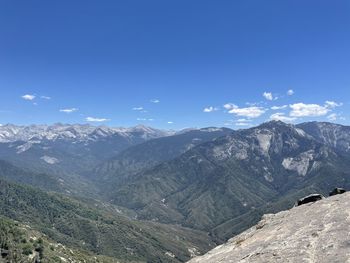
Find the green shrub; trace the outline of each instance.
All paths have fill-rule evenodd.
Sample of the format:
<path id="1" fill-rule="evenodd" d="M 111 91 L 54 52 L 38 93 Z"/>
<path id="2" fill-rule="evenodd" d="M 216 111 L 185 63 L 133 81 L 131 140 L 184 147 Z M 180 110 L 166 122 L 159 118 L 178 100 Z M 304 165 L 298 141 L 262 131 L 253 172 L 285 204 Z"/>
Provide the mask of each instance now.
<path id="1" fill-rule="evenodd" d="M 27 256 L 33 253 L 32 248 L 33 247 L 29 244 L 25 244 L 27 245 L 23 246 L 22 250 L 22 254 L 27 255 Z"/>

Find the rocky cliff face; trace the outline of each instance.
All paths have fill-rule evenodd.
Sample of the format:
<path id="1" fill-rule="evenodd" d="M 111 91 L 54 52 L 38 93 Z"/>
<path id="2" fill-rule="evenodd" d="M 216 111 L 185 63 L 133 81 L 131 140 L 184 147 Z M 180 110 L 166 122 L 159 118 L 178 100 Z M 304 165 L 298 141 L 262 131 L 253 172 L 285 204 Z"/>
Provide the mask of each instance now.
<path id="1" fill-rule="evenodd" d="M 340 262 L 338 263 L 350 262 L 350 193 L 345 193 L 324 199 L 315 203 L 306 204 L 292 209 L 275 214 L 269 214 L 264 216 L 258 224 L 239 235 L 231 239 L 225 244 L 217 247 L 203 256 L 192 259 L 189 263 L 218 263 L 222 262 L 247 263 L 280 262 L 296 262 L 300 263 L 305 262 L 313 263 Z"/>

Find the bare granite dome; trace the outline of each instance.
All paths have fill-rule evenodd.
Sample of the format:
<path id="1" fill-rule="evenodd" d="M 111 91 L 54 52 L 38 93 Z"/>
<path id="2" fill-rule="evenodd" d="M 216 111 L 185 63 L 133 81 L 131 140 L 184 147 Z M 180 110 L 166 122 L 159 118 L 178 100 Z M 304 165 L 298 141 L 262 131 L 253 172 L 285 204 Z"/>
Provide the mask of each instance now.
<path id="1" fill-rule="evenodd" d="M 346 193 L 324 199 L 315 203 L 306 204 L 275 214 L 264 215 L 262 219 L 258 224 L 239 235 L 229 240 L 227 243 L 217 247 L 202 256 L 192 259 L 189 263 L 218 263 L 223 262 L 227 263 L 231 262 L 238 263 L 265 263 L 269 262 L 322 263 L 337 262 L 341 263 L 350 262 L 350 193 Z"/>

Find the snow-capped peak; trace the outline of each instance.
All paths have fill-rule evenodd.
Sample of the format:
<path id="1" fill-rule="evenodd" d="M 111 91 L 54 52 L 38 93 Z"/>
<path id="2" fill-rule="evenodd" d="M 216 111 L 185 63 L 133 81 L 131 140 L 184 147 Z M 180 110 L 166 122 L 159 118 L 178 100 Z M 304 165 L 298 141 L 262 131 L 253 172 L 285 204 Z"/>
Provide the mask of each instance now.
<path id="1" fill-rule="evenodd" d="M 159 130 L 144 126 L 139 126 L 128 128 L 116 128 L 104 126 L 96 126 L 76 124 L 64 124 L 58 123 L 53 125 L 41 125 L 19 126 L 11 124 L 8 124 L 0 126 L 0 143 L 22 141 L 27 142 L 33 140 L 39 141 L 46 140 L 54 141 L 57 140 L 63 140 L 86 141 L 97 140 L 100 138 L 111 136 L 117 134 L 124 137 L 132 136 L 134 132 L 141 133 L 144 138 L 155 138 L 169 135 L 168 131 Z"/>

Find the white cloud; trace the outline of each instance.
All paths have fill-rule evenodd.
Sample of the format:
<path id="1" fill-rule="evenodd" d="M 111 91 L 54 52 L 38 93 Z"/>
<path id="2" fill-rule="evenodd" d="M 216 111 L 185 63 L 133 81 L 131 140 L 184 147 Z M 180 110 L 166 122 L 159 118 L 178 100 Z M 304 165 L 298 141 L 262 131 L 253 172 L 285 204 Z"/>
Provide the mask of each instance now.
<path id="1" fill-rule="evenodd" d="M 229 110 L 228 112 L 237 116 L 239 116 L 249 118 L 256 118 L 262 115 L 266 110 L 263 108 L 255 106 L 240 108 L 234 104 L 228 103 L 229 104 L 225 104 L 224 107 L 225 109 Z"/>
<path id="2" fill-rule="evenodd" d="M 85 120 L 89 122 L 103 122 L 108 121 L 111 119 L 103 118 L 88 117 L 85 119 Z"/>
<path id="3" fill-rule="evenodd" d="M 332 108 L 339 107 L 343 105 L 342 103 L 338 103 L 333 101 L 326 101 L 325 104 L 326 107 Z"/>
<path id="4" fill-rule="evenodd" d="M 296 117 L 289 117 L 284 115 L 286 114 L 279 112 L 277 113 L 275 113 L 270 116 L 270 120 L 279 120 L 285 122 L 291 122 L 297 119 Z"/>
<path id="5" fill-rule="evenodd" d="M 49 100 L 52 98 L 48 96 L 41 96 L 40 98 L 42 99 Z"/>
<path id="6" fill-rule="evenodd" d="M 79 110 L 77 109 L 79 108 L 67 108 L 65 109 L 61 109 L 58 111 L 66 113 L 71 113 Z"/>
<path id="7" fill-rule="evenodd" d="M 251 124 L 246 122 L 236 122 L 235 125 L 238 126 L 251 126 Z"/>
<path id="8" fill-rule="evenodd" d="M 274 98 L 271 92 L 264 92 L 263 95 L 264 98 L 268 100 L 273 100 Z"/>
<path id="9" fill-rule="evenodd" d="M 133 110 L 138 111 L 142 111 L 145 109 L 142 107 L 135 107 L 133 108 L 131 109 Z"/>
<path id="10" fill-rule="evenodd" d="M 239 122 L 251 122 L 251 120 L 250 119 L 246 119 L 243 118 L 241 119 L 236 120 Z"/>
<path id="11" fill-rule="evenodd" d="M 258 106 L 258 105 L 263 103 L 261 102 L 252 102 L 254 103 L 250 102 L 246 102 L 245 105 L 252 106 Z"/>
<path id="12" fill-rule="evenodd" d="M 297 103 L 289 105 L 292 110 L 290 113 L 290 116 L 295 117 L 312 117 L 323 116 L 327 114 L 330 110 L 328 106 L 326 105 L 324 106 L 316 104 L 308 104 L 300 103 Z"/>
<path id="13" fill-rule="evenodd" d="M 294 94 L 294 90 L 290 89 L 287 91 L 287 95 L 290 96 L 292 96 Z"/>
<path id="14" fill-rule="evenodd" d="M 203 112 L 209 113 L 210 112 L 216 111 L 219 110 L 215 107 L 210 106 L 205 108 L 204 107 Z"/>
<path id="15" fill-rule="evenodd" d="M 169 124 L 173 124 L 175 122 L 170 121 L 166 122 Z"/>
<path id="16" fill-rule="evenodd" d="M 27 94 L 25 95 L 24 95 L 21 97 L 25 100 L 30 100 L 30 101 L 35 99 L 36 96 L 35 95 Z"/>
<path id="17" fill-rule="evenodd" d="M 230 103 L 228 103 L 222 106 L 227 110 L 230 110 L 234 108 L 238 108 L 238 106 L 234 104 Z"/>
<path id="18" fill-rule="evenodd" d="M 138 118 L 135 120 L 140 121 L 154 121 L 154 119 L 152 118 Z"/>
<path id="19" fill-rule="evenodd" d="M 271 110 L 279 110 L 284 109 L 288 107 L 288 105 L 284 105 L 280 106 L 273 106 L 272 105 Z"/>
<path id="20" fill-rule="evenodd" d="M 161 101 L 158 99 L 153 99 L 149 101 L 152 103 L 159 103 Z"/>
<path id="21" fill-rule="evenodd" d="M 336 121 L 338 117 L 339 116 L 335 113 L 333 113 L 327 116 L 328 121 L 329 120 L 332 121 Z"/>

